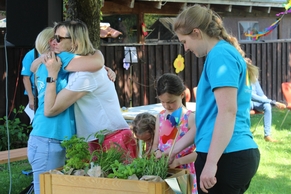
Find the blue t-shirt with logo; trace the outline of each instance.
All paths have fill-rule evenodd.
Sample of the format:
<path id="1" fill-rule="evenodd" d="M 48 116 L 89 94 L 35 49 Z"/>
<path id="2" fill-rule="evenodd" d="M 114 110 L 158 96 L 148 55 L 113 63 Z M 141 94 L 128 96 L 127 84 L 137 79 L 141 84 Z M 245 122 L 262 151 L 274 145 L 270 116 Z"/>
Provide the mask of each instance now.
<path id="1" fill-rule="evenodd" d="M 38 107 L 32 125 L 33 129 L 30 135 L 38 136 L 60 140 L 64 140 L 66 138 L 70 138 L 76 133 L 74 113 L 73 105 L 61 113 L 55 116 L 51 117 L 46 117 L 44 114 L 44 101 L 46 86 L 46 80 L 48 73 L 45 65 L 42 63 L 36 73 L 37 84 L 38 94 Z M 58 77 L 56 81 L 56 85 L 57 93 L 61 91 L 67 85 L 69 72 L 65 70 L 70 61 L 74 58 L 75 54 L 67 52 L 63 52 L 57 55 L 61 58 L 62 63 L 62 67 L 59 72 Z"/>
<path id="2" fill-rule="evenodd" d="M 224 40 L 220 40 L 212 49 L 207 56 L 199 82 L 197 89 L 196 120 L 197 133 L 195 138 L 196 150 L 198 152 L 208 153 L 211 141 L 218 110 L 214 94 L 214 89 L 221 87 L 232 87 L 237 88 L 237 110 L 234 131 L 231 139 L 224 152 L 225 153 L 233 152 L 258 147 L 253 138 L 250 128 L 250 114 L 249 116 L 251 95 L 252 90 L 247 75 L 247 66 L 243 58 L 238 51 L 234 47 Z"/>

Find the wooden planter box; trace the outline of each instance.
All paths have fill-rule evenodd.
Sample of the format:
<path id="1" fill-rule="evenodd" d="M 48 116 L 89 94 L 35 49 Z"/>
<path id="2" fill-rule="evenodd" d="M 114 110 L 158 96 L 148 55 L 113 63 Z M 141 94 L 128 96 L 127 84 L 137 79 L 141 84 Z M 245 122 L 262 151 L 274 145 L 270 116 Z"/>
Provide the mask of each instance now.
<path id="1" fill-rule="evenodd" d="M 40 174 L 40 193 L 43 194 L 92 194 L 96 193 L 101 194 L 171 194 L 175 192 L 171 189 L 165 181 L 161 182 L 154 182 L 135 180 L 130 180 L 107 178 L 99 178 L 84 176 L 60 175 L 55 174 L 51 174 L 47 172 L 47 173 Z M 171 169 L 168 173 L 174 173 L 173 176 L 177 176 L 181 175 L 188 174 L 188 170 L 178 169 Z"/>

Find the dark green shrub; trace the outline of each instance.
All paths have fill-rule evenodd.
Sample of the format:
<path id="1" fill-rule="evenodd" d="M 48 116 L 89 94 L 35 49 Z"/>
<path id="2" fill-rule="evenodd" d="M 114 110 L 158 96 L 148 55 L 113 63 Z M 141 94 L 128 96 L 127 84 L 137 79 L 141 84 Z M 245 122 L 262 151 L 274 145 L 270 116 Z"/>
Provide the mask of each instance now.
<path id="1" fill-rule="evenodd" d="M 5 116 L 1 118 L 0 119 L 1 124 L 0 127 L 0 151 L 2 151 L 7 150 L 8 146 L 8 144 L 7 127 L 8 127 L 10 143 L 10 149 L 25 147 L 27 146 L 28 137 L 32 127 L 31 126 L 24 123 L 18 118 L 19 114 L 23 113 L 24 108 L 25 107 L 21 105 L 18 109 L 14 108 L 12 116 L 11 115 L 9 119 Z"/>

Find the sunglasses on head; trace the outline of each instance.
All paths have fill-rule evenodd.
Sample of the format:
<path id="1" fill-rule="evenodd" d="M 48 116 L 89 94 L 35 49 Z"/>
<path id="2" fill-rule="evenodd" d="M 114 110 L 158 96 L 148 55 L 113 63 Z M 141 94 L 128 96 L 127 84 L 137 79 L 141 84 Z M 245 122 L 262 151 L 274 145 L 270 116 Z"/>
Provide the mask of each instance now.
<path id="1" fill-rule="evenodd" d="M 60 43 L 63 39 L 71 39 L 71 37 L 63 37 L 58 35 L 54 35 L 54 39 L 58 42 L 56 43 Z"/>

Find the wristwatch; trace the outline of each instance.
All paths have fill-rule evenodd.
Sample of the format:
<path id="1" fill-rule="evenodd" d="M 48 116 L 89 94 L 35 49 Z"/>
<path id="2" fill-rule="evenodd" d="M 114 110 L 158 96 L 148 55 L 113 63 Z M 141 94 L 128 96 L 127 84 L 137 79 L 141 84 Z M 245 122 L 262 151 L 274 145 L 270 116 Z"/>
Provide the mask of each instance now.
<path id="1" fill-rule="evenodd" d="M 46 82 L 49 83 L 56 82 L 56 80 L 55 79 L 51 77 L 47 77 Z"/>

